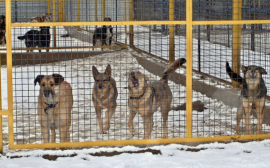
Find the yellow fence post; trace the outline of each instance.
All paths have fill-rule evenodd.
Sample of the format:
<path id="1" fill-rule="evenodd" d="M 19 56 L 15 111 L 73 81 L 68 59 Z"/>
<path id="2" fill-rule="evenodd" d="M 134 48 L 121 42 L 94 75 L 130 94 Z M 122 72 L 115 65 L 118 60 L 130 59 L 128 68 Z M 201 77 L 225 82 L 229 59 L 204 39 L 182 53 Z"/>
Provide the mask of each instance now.
<path id="1" fill-rule="evenodd" d="M 47 12 L 50 13 L 51 13 L 50 6 L 51 0 L 47 0 Z"/>
<path id="2" fill-rule="evenodd" d="M 14 145 L 14 140 L 13 121 L 13 97 L 12 78 L 12 49 L 11 36 L 12 38 L 11 29 L 11 0 L 7 0 L 5 1 L 6 13 L 6 54 L 7 64 L 7 78 L 8 100 L 8 110 L 10 111 L 8 116 L 8 120 L 9 136 L 8 134 L 9 140 L 9 148 L 12 148 Z"/>
<path id="3" fill-rule="evenodd" d="M 134 12 L 134 7 L 133 0 L 129 0 L 129 21 L 133 21 L 134 19 L 134 14 L 133 10 Z M 130 47 L 133 47 L 134 45 L 134 38 L 133 25 L 130 25 L 129 28 L 129 43 Z"/>
<path id="4" fill-rule="evenodd" d="M 59 0 L 58 3 L 58 8 L 59 22 L 64 22 L 64 0 Z"/>
<path id="5" fill-rule="evenodd" d="M 240 72 L 241 52 L 241 25 L 233 25 L 233 31 L 232 35 L 233 39 L 232 46 L 232 67 L 235 73 L 236 72 L 238 75 Z M 242 20 L 242 0 L 233 0 L 233 20 Z M 235 82 L 233 82 L 233 87 L 238 87 L 237 83 Z"/>
<path id="6" fill-rule="evenodd" d="M 126 11 L 127 7 L 127 2 L 128 1 L 124 0 L 124 21 L 127 21 L 127 9 Z M 127 47 L 127 27 L 125 24 L 125 36 L 126 34 L 125 39 L 125 44 Z"/>
<path id="7" fill-rule="evenodd" d="M 56 22 L 56 0 L 52 0 L 52 4 L 53 2 L 52 6 L 53 10 L 52 8 L 53 12 L 52 11 L 53 14 L 53 22 Z M 56 26 L 54 26 L 53 29 L 53 35 L 54 43 L 54 47 L 56 47 Z"/>
<path id="8" fill-rule="evenodd" d="M 187 21 L 186 28 L 186 60 L 187 58 L 186 67 L 186 136 L 187 138 L 191 138 L 192 136 L 192 39 L 193 41 L 192 32 L 193 34 L 192 29 L 193 24 L 192 21 L 192 0 L 187 0 L 186 3 L 186 23 Z"/>
<path id="9" fill-rule="evenodd" d="M 104 0 L 102 0 L 102 20 L 103 22 L 106 15 L 106 1 Z"/>
<path id="10" fill-rule="evenodd" d="M 0 113 L 0 153 L 3 153 L 3 135 L 2 131 L 3 125 L 1 124 L 3 124 L 2 120 L 2 116 Z M 1 52 L 0 54 L 0 112 L 2 109 L 2 91 L 1 78 L 2 80 L 1 75 Z"/>
<path id="11" fill-rule="evenodd" d="M 175 38 L 174 25 L 169 25 L 169 63 L 172 63 L 175 59 Z M 174 20 L 174 0 L 169 0 L 169 20 L 172 21 Z"/>

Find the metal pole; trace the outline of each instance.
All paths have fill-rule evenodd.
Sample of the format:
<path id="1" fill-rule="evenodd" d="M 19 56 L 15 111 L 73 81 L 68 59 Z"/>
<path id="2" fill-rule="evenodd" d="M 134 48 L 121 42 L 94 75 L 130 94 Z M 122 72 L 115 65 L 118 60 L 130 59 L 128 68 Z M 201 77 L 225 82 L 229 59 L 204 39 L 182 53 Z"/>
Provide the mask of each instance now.
<path id="1" fill-rule="evenodd" d="M 15 22 L 18 22 L 18 14 L 17 1 L 15 1 Z"/>
<path id="2" fill-rule="evenodd" d="M 152 27 L 153 26 L 149 25 L 149 53 L 151 53 L 151 42 L 153 41 L 151 41 Z"/>
<path id="3" fill-rule="evenodd" d="M 106 0 L 102 0 L 102 20 L 103 22 L 106 14 L 106 10 L 105 12 L 106 8 Z"/>
<path id="4" fill-rule="evenodd" d="M 172 63 L 175 59 L 175 36 L 174 25 L 169 25 L 169 63 Z M 169 20 L 172 21 L 174 20 L 174 0 L 169 0 Z"/>
<path id="5" fill-rule="evenodd" d="M 253 24 L 251 24 L 251 50 L 254 51 L 255 51 L 255 25 Z M 256 4 L 254 3 L 257 3 L 253 0 L 250 4 L 250 8 L 256 8 Z M 255 20 L 256 18 L 254 13 L 256 12 L 251 12 L 251 18 Z"/>
<path id="6" fill-rule="evenodd" d="M 116 0 L 116 20 L 115 18 L 116 22 L 118 20 L 117 15 L 118 17 L 118 1 Z M 118 26 L 116 26 L 116 42 L 117 40 L 118 30 Z"/>
<path id="7" fill-rule="evenodd" d="M 77 22 L 80 22 L 80 0 L 77 0 Z M 78 27 L 79 27 L 79 26 L 78 25 Z"/>
<path id="8" fill-rule="evenodd" d="M 210 14 L 210 8 L 209 10 L 210 6 L 210 2 L 209 1 L 211 0 L 206 0 L 207 9 L 206 10 L 206 20 L 209 21 L 210 17 L 209 18 Z M 205 26 L 207 27 L 207 41 L 211 42 L 210 41 L 210 25 Z"/>
<path id="9" fill-rule="evenodd" d="M 134 19 L 134 4 L 133 0 L 129 0 L 129 21 L 133 21 Z M 134 45 L 134 38 L 133 25 L 130 25 L 129 28 L 129 39 L 130 47 L 133 47 Z"/>
<path id="10" fill-rule="evenodd" d="M 12 41 L 11 36 L 12 38 L 11 29 L 11 0 L 7 0 L 5 1 L 6 13 L 6 50 L 7 68 L 7 81 L 8 99 L 8 109 L 9 113 L 8 118 L 8 126 L 9 130 L 8 134 L 9 140 L 9 148 L 12 148 L 14 145 L 14 140 L 13 121 L 13 96 L 12 71 Z"/>
<path id="11" fill-rule="evenodd" d="M 86 21 L 88 21 L 88 1 L 86 0 Z"/>
<path id="12" fill-rule="evenodd" d="M 200 31 L 201 33 L 200 25 L 198 25 L 198 71 L 201 72 L 201 43 L 200 43 L 201 41 L 200 36 L 201 38 L 200 34 L 201 36 Z M 198 16 L 200 21 L 200 11 L 201 13 L 200 4 L 200 0 L 199 1 L 199 15 Z"/>
<path id="13" fill-rule="evenodd" d="M 3 136 L 2 129 L 3 131 L 2 127 L 3 125 L 1 124 L 3 124 L 2 120 L 2 116 L 0 113 L 0 153 L 3 154 Z M 1 78 L 2 80 L 1 75 L 1 52 L 0 54 L 0 112 L 2 109 L 2 91 Z"/>
<path id="14" fill-rule="evenodd" d="M 58 3 L 58 8 L 59 22 L 63 22 L 64 20 L 64 7 L 63 6 L 64 0 L 59 0 Z"/>
<path id="15" fill-rule="evenodd" d="M 77 0 L 77 22 L 80 22 L 80 0 Z M 80 27 L 81 26 L 77 26 L 78 30 Z"/>
<path id="16" fill-rule="evenodd" d="M 186 23 L 187 21 L 186 28 L 186 56 L 187 60 L 186 65 L 186 136 L 187 138 L 191 138 L 192 136 L 192 49 L 192 44 L 193 36 L 192 38 L 193 33 L 192 26 L 192 16 L 193 12 L 192 7 L 192 0 L 187 0 L 186 3 Z"/>
<path id="17" fill-rule="evenodd" d="M 233 38 L 232 51 L 232 65 L 233 71 L 237 73 L 238 75 L 240 72 L 241 52 L 241 25 L 233 25 L 233 30 L 232 34 Z M 233 0 L 233 20 L 241 20 L 242 18 L 242 0 Z M 238 84 L 235 82 L 233 82 L 233 87 L 238 87 Z"/>
<path id="18" fill-rule="evenodd" d="M 56 22 L 56 0 L 52 0 L 53 5 L 52 3 L 53 13 L 53 22 Z M 54 43 L 54 47 L 56 47 L 56 28 L 54 25 L 53 29 L 53 33 Z"/>
<path id="19" fill-rule="evenodd" d="M 97 13 L 98 15 L 97 10 L 98 5 L 97 4 L 97 0 L 95 0 L 95 21 L 98 21 Z M 95 25 L 95 30 L 97 27 L 97 25 Z"/>
<path id="20" fill-rule="evenodd" d="M 127 21 L 127 9 L 126 11 L 127 7 L 127 4 L 126 6 L 127 0 L 124 0 L 124 14 L 125 12 L 124 16 L 124 20 Z M 127 47 L 127 27 L 125 24 L 125 44 Z"/>
<path id="21" fill-rule="evenodd" d="M 50 6 L 51 0 L 47 0 L 47 13 L 51 13 Z"/>
<path id="22" fill-rule="evenodd" d="M 70 9 L 70 13 L 71 21 L 73 21 L 73 5 L 72 1 L 68 1 L 71 3 L 69 3 Z"/>

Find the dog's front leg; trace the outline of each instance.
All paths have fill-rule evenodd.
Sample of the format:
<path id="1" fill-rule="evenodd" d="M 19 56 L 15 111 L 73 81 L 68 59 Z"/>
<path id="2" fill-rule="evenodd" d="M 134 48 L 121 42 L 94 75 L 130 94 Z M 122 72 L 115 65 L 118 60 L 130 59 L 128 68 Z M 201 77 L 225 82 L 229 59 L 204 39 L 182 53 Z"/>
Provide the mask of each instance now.
<path id="1" fill-rule="evenodd" d="M 237 122 L 235 130 L 236 130 L 236 135 L 239 135 L 240 127 L 240 122 L 243 117 L 243 111 L 244 109 L 242 104 L 237 110 L 237 119 L 236 117 Z"/>
<path id="2" fill-rule="evenodd" d="M 144 127 L 144 138 L 142 139 L 149 139 L 150 138 L 151 130 L 151 125 L 150 127 L 151 123 L 150 119 L 151 121 L 151 117 L 146 111 L 146 114 L 145 115 L 141 115 L 143 121 Z"/>
<path id="3" fill-rule="evenodd" d="M 134 136 L 135 132 L 133 125 L 133 120 L 137 113 L 135 110 L 131 110 L 129 115 L 128 124 L 130 135 L 132 138 Z"/>
<path id="4" fill-rule="evenodd" d="M 252 108 L 252 104 L 248 99 L 244 99 L 243 102 L 244 111 L 245 113 L 244 112 L 245 118 L 245 126 L 247 134 L 251 134 L 251 122 L 250 115 Z"/>
<path id="5" fill-rule="evenodd" d="M 257 121 L 258 119 L 256 128 L 257 134 L 262 134 L 262 125 L 264 117 L 265 110 L 264 106 L 265 102 L 264 97 L 263 100 L 259 101 L 255 103 L 256 111 L 257 119 Z"/>
<path id="6" fill-rule="evenodd" d="M 98 121 L 99 125 L 99 133 L 102 134 L 104 133 L 103 128 L 103 123 L 102 118 L 101 114 L 102 116 L 101 109 L 100 107 L 96 107 L 95 109 Z"/>
<path id="7" fill-rule="evenodd" d="M 170 106 L 161 106 L 161 110 L 163 119 L 163 138 L 166 139 L 168 138 L 167 127 L 167 122 L 168 118 L 169 108 L 168 107 Z"/>
<path id="8" fill-rule="evenodd" d="M 56 139 L 56 137 L 55 128 L 52 128 L 51 126 L 51 142 L 54 143 L 55 143 Z"/>
<path id="9" fill-rule="evenodd" d="M 106 45 L 107 47 L 106 39 L 107 38 L 101 40 L 102 42 L 101 48 L 103 52 L 103 46 Z"/>
<path id="10" fill-rule="evenodd" d="M 42 126 L 41 130 L 42 128 L 42 134 L 44 141 L 44 143 L 49 143 L 50 142 L 50 138 L 49 134 L 50 136 L 50 131 L 49 127 L 45 126 Z"/>
<path id="11" fill-rule="evenodd" d="M 105 116 L 105 123 L 104 132 L 108 133 L 106 132 L 109 131 L 110 127 L 110 122 L 112 117 L 115 112 L 116 107 L 111 107 L 113 108 L 110 108 L 106 111 Z"/>
<path id="12" fill-rule="evenodd" d="M 113 115 L 115 112 L 116 107 L 111 107 L 113 108 L 110 108 L 106 111 L 105 116 L 106 120 L 105 118 L 105 126 L 104 130 L 105 132 L 109 131 L 110 127 L 111 120 Z"/>
<path id="13" fill-rule="evenodd" d="M 70 134 L 69 127 L 67 126 L 61 126 L 59 130 L 60 132 L 60 142 L 70 142 Z"/>
<path id="14" fill-rule="evenodd" d="M 110 37 L 109 40 L 109 46 L 111 46 L 112 41 L 112 37 Z"/>

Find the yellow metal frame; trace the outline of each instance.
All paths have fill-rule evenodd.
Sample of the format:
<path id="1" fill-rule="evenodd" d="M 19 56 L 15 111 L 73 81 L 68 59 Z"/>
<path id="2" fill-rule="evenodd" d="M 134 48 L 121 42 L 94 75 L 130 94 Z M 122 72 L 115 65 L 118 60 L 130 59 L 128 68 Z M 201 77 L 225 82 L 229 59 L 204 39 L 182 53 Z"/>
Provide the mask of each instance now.
<path id="1" fill-rule="evenodd" d="M 174 27 L 174 25 L 169 25 L 169 63 L 172 63 L 175 59 L 175 38 L 174 40 L 175 35 L 174 30 L 175 32 Z M 174 0 L 169 0 L 169 20 L 172 21 L 174 20 Z"/>
<path id="2" fill-rule="evenodd" d="M 241 25 L 233 25 L 232 40 L 232 56 L 233 54 L 232 61 L 232 67 L 235 73 L 240 74 L 240 69 L 241 51 Z M 233 20 L 241 20 L 242 18 L 242 0 L 234 0 L 233 5 Z M 233 81 L 233 86 L 235 87 L 239 86 L 236 84 L 238 83 Z"/>
<path id="3" fill-rule="evenodd" d="M 2 82 L 1 71 L 1 64 L 2 66 L 1 61 L 1 52 L 0 55 L 0 112 L 1 110 L 0 115 L 0 153 L 3 153 L 3 139 L 2 124 L 3 124 L 2 121 L 2 117 L 3 113 L 2 108 L 2 92 L 1 87 L 2 89 L 1 80 Z"/>
<path id="4" fill-rule="evenodd" d="M 6 32 L 7 42 L 6 46 L 7 54 L 7 71 L 8 93 L 8 110 L 0 110 L 0 115 L 8 115 L 9 139 L 9 149 L 50 148 L 58 148 L 62 147 L 66 148 L 73 147 L 106 146 L 119 145 L 134 145 L 149 144 L 172 143 L 195 142 L 220 141 L 243 140 L 265 139 L 270 138 L 270 134 L 258 135 L 225 136 L 215 137 L 192 137 L 192 33 L 193 35 L 192 26 L 197 25 L 221 25 L 227 24 L 234 25 L 234 30 L 239 30 L 239 25 L 244 24 L 270 24 L 270 20 L 241 20 L 241 17 L 235 17 L 241 13 L 241 0 L 234 0 L 234 7 L 236 7 L 233 13 L 234 15 L 234 20 L 230 21 L 193 21 L 192 16 L 192 0 L 186 0 L 186 21 L 174 21 L 173 14 L 174 5 L 173 0 L 170 0 L 170 16 L 169 21 L 133 21 L 133 0 L 129 0 L 129 21 L 97 22 L 97 9 L 95 12 L 95 22 L 55 22 L 55 11 L 56 7 L 55 4 L 56 0 L 47 0 L 52 1 L 53 23 L 11 23 L 11 0 L 5 0 L 6 8 Z M 130 40 L 130 46 L 133 46 L 133 25 L 153 25 L 157 24 L 162 25 L 170 25 L 169 31 L 170 33 L 170 46 L 174 44 L 173 34 L 174 32 L 173 25 L 186 25 L 186 56 L 187 60 L 186 67 L 186 99 L 187 103 L 186 118 L 186 138 L 159 139 L 139 140 L 129 140 L 107 141 L 85 142 L 56 143 L 44 144 L 32 144 L 16 145 L 14 144 L 13 119 L 13 99 L 12 76 L 12 62 L 11 29 L 14 27 L 25 27 L 48 26 L 54 26 L 54 34 L 56 34 L 55 26 L 84 26 L 109 25 L 122 25 L 129 26 Z M 237 59 L 240 55 L 239 51 L 241 46 L 239 44 L 239 37 L 241 37 L 241 31 L 236 31 L 234 35 L 235 39 L 233 48 L 238 52 L 233 54 Z M 103 9 L 102 17 L 105 18 L 105 0 L 103 0 Z M 95 5 L 97 8 L 97 0 L 95 0 Z M 2 124 L 0 120 L 0 129 Z M 0 142 L 2 137 L 0 133 Z M 170 58 L 171 62 L 174 58 Z M 54 45 L 56 47 L 56 41 Z"/>

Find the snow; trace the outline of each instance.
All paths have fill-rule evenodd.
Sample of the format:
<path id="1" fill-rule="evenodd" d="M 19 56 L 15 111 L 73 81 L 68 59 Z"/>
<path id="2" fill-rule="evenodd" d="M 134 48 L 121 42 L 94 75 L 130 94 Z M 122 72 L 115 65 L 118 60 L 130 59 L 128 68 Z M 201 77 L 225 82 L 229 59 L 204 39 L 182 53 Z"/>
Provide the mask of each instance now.
<path id="1" fill-rule="evenodd" d="M 35 77 L 40 74 L 46 74 L 59 73 L 64 76 L 66 81 L 71 83 L 73 89 L 74 103 L 72 114 L 71 139 L 72 142 L 78 142 L 112 140 L 142 139 L 143 135 L 143 129 L 141 117 L 138 114 L 134 119 L 134 126 L 138 133 L 134 137 L 130 137 L 127 128 L 128 107 L 127 106 L 127 74 L 133 69 L 139 70 L 148 76 L 152 80 L 158 80 L 158 77 L 150 73 L 140 66 L 135 58 L 130 54 L 135 51 L 130 50 L 126 51 L 116 51 L 112 53 L 108 53 L 97 56 L 62 62 L 38 65 L 29 65 L 13 67 L 13 76 L 14 100 L 14 140 L 15 144 L 25 144 L 42 143 L 40 126 L 37 120 L 36 109 L 39 86 L 34 86 L 33 82 Z M 24 167 L 58 167 L 62 166 L 71 167 L 113 167 L 117 168 L 126 167 L 188 167 L 192 168 L 225 167 L 239 168 L 244 167 L 268 167 L 270 140 L 245 143 L 232 142 L 228 144 L 218 143 L 203 144 L 196 146 L 190 146 L 177 144 L 159 145 L 144 147 L 127 146 L 121 147 L 103 147 L 86 149 L 54 150 L 23 150 L 17 151 L 8 149 L 8 131 L 7 116 L 3 116 L 4 120 L 3 134 L 5 154 L 0 157 L 1 168 Z M 236 134 L 234 129 L 236 122 L 236 109 L 225 105 L 200 93 L 193 91 L 193 101 L 198 100 L 203 101 L 208 109 L 203 112 L 193 111 L 193 137 L 202 137 L 232 135 Z M 95 65 L 99 71 L 104 71 L 109 62 L 112 67 L 112 75 L 116 81 L 119 94 L 117 102 L 118 106 L 112 120 L 110 133 L 102 135 L 98 134 L 99 130 L 91 98 L 93 82 L 91 67 Z M 228 80 L 228 77 L 215 71 L 218 67 L 220 72 L 224 71 L 222 64 L 230 60 L 231 53 L 216 53 L 219 52 L 230 52 L 229 48 L 203 41 L 203 45 L 215 50 L 212 53 L 204 49 L 205 55 L 209 54 L 212 62 L 216 55 L 224 55 L 228 57 L 220 57 L 212 72 L 209 68 L 209 60 L 205 60 L 206 65 L 204 70 Z M 169 138 L 184 138 L 186 129 L 186 111 L 171 111 L 169 112 L 168 126 Z M 156 55 L 167 58 L 168 53 L 168 37 L 159 35 L 157 39 L 152 41 L 154 45 L 152 48 Z M 186 88 L 169 81 L 169 85 L 173 93 L 173 106 L 185 103 Z M 162 138 L 162 133 L 161 114 L 157 111 L 154 116 L 154 129 L 150 138 Z M 58 46 L 89 46 L 91 44 L 72 38 L 62 38 L 58 37 L 59 41 Z M 185 57 L 185 49 L 180 46 L 185 44 L 185 37 L 176 37 L 176 55 L 180 57 Z M 22 29 L 13 30 L 14 48 L 24 48 L 24 42 L 17 40 L 16 36 L 23 34 L 26 31 Z M 94 153 L 107 152 L 114 152 L 112 151 L 124 152 L 124 153 L 110 157 L 102 156 L 98 157 L 93 155 Z M 7 70 L 5 66 L 1 66 L 2 78 L 2 87 L 7 88 Z M 145 149 L 160 150 L 161 154 L 155 155 L 150 152 L 129 154 L 125 152 L 130 151 L 140 151 Z M 48 155 L 69 156 L 70 157 L 58 157 L 56 161 L 51 161 L 44 159 L 44 155 Z M 2 89 L 3 100 L 3 108 L 7 109 L 7 90 Z M 148 42 L 146 38 L 142 44 L 137 38 L 134 43 L 143 49 Z M 66 33 L 64 28 L 60 27 L 56 31 L 58 36 L 62 35 Z M 228 86 L 208 81 L 211 84 L 221 87 L 230 87 Z M 135 30 L 144 31 L 145 28 L 137 26 Z M 264 124 L 263 129 L 269 132 L 269 126 Z M 185 75 L 185 70 L 181 69 L 176 71 Z M 159 47 L 163 47 L 163 52 L 158 53 Z M 65 52 L 70 50 L 59 49 L 58 52 Z M 255 57 L 256 52 L 251 52 L 251 57 Z M 252 122 L 256 124 L 256 119 L 252 117 Z M 79 49 L 75 51 L 88 51 L 85 49 Z M 195 73 L 193 78 L 200 78 Z M 143 53 L 138 56 L 147 57 Z M 193 152 L 189 149 L 198 150 L 197 152 Z M 10 158 L 17 156 L 21 158 Z M 196 46 L 196 39 L 193 44 Z M 125 39 L 124 35 L 120 39 Z M 261 60 L 267 60 L 266 57 Z M 266 69 L 269 71 L 269 65 Z M 72 154 L 77 156 L 71 157 Z"/>
<path id="2" fill-rule="evenodd" d="M 61 167 L 74 168 L 72 167 L 81 168 L 89 167 L 94 168 L 139 168 L 143 167 L 148 168 L 152 167 L 159 168 L 169 167 L 172 168 L 218 168 L 266 168 L 270 168 L 269 159 L 270 155 L 269 151 L 270 145 L 270 140 L 264 140 L 262 141 L 257 141 L 245 143 L 233 142 L 227 144 L 214 142 L 207 144 L 202 144 L 195 146 L 191 146 L 178 144 L 160 145 L 145 147 L 126 146 L 122 147 L 104 147 L 84 149 L 73 149 L 61 151 L 62 150 L 39 150 L 11 151 L 4 156 L 0 157 L 1 168 L 57 168 Z M 48 155 L 59 157 L 55 160 L 48 160 Z M 113 155 L 111 156 L 106 156 L 105 153 Z M 140 153 L 140 151 L 149 151 L 147 152 Z"/>

